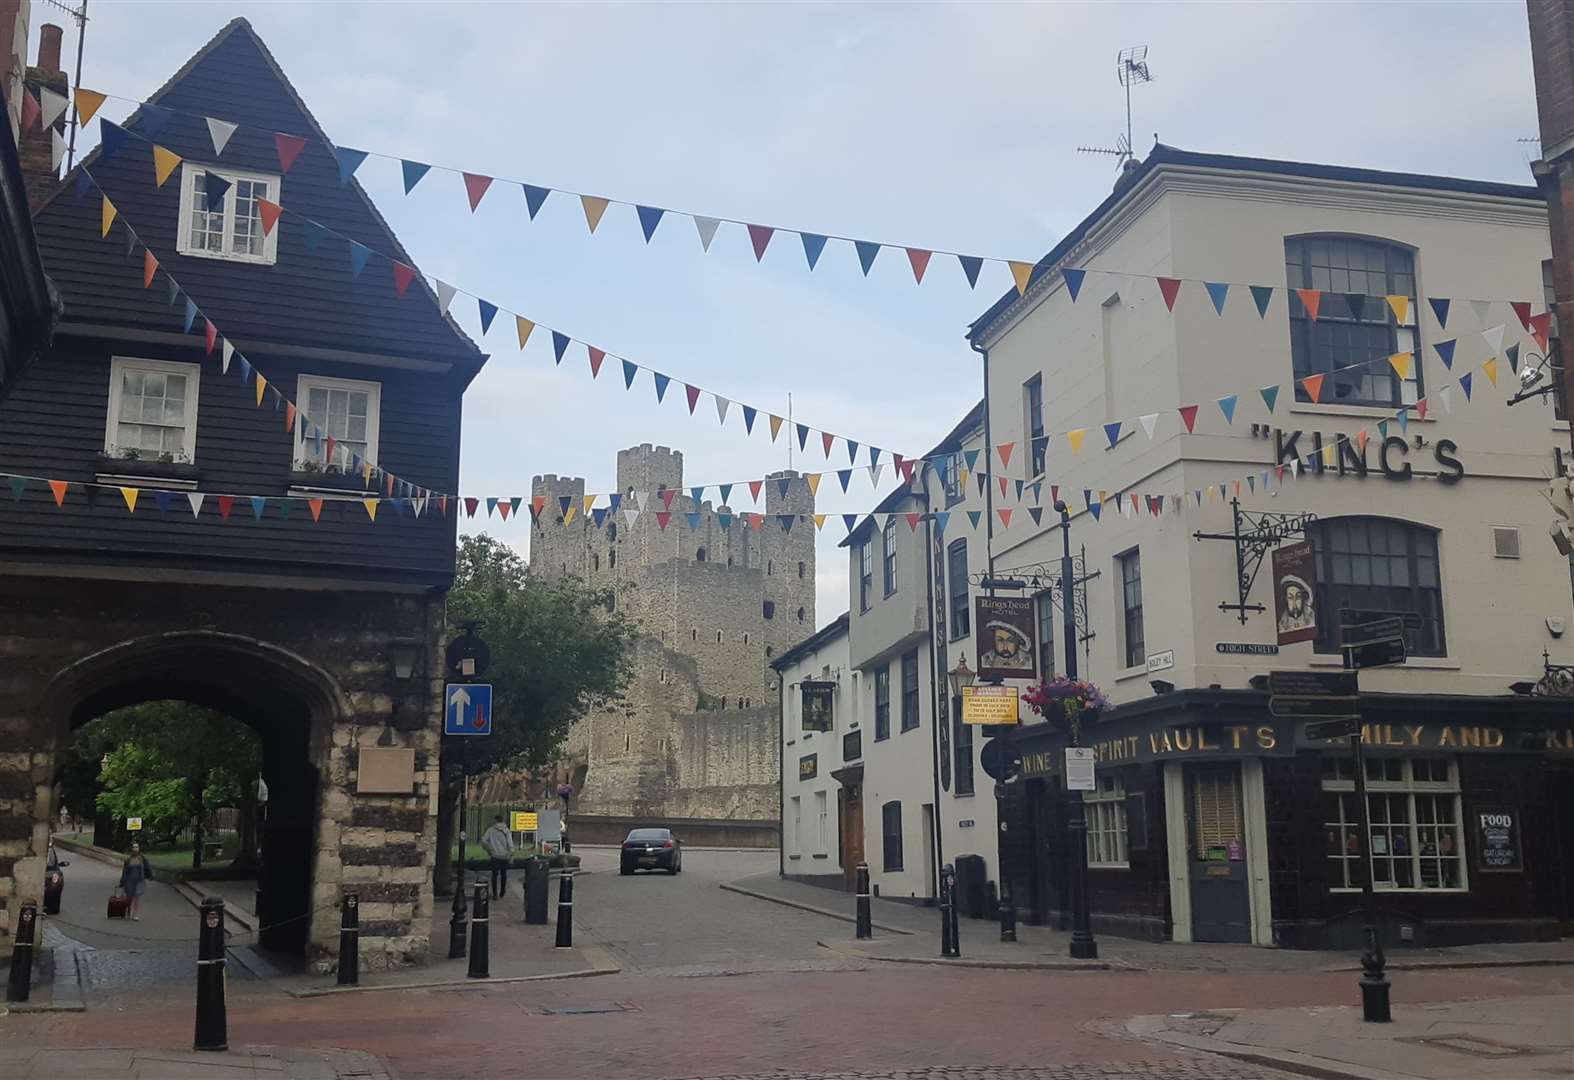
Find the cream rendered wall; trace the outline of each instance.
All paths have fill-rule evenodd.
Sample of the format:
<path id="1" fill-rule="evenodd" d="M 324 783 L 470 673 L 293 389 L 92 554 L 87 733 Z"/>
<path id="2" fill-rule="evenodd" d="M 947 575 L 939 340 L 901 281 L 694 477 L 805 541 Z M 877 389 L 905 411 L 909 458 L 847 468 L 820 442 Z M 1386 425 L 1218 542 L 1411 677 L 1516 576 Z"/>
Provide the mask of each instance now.
<path id="1" fill-rule="evenodd" d="M 848 660 L 848 635 L 841 632 L 779 671 L 783 705 L 782 742 L 783 781 L 782 790 L 783 849 L 785 872 L 791 875 L 839 875 L 842 870 L 837 839 L 837 793 L 841 785 L 830 773 L 841 767 L 841 736 L 859 727 Z M 833 694 L 833 730 L 826 732 L 803 732 L 800 684 L 806 679 L 834 679 L 838 684 Z M 825 794 L 828 811 L 827 835 L 823 846 L 817 840 L 816 794 Z M 799 758 L 810 753 L 818 754 L 817 775 L 809 781 L 799 781 Z M 790 823 L 794 797 L 800 799 L 801 828 L 795 830 Z"/>
<path id="2" fill-rule="evenodd" d="M 879 886 L 880 896 L 901 898 L 931 898 L 930 874 L 925 855 L 923 806 L 934 804 L 933 771 L 933 700 L 927 637 L 865 663 L 860 681 L 860 714 L 864 719 L 864 805 L 865 851 L 872 883 Z M 916 648 L 918 657 L 919 726 L 904 732 L 901 727 L 901 653 Z M 882 817 L 884 804 L 894 801 L 902 803 L 903 859 L 901 870 L 885 871 L 883 856 Z M 891 718 L 889 739 L 874 740 L 874 670 L 887 661 L 891 669 Z M 908 530 L 905 522 L 900 523 L 901 531 Z"/>

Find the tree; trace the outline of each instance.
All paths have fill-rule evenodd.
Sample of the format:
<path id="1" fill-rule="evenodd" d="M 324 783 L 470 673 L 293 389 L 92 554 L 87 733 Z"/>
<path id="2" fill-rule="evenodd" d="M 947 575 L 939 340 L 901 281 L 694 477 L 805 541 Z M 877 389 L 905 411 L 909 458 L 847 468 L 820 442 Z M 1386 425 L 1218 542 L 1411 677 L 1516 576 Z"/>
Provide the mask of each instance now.
<path id="1" fill-rule="evenodd" d="M 447 600 L 447 621 L 452 638 L 466 622 L 475 621 L 491 652 L 491 664 L 482 679 L 493 686 L 492 735 L 444 737 L 442 751 L 443 786 L 439 811 L 439 852 L 451 852 L 461 770 L 472 775 L 498 767 L 537 768 L 553 762 L 572 722 L 590 710 L 618 704 L 630 676 L 634 624 L 611 610 L 611 591 L 591 588 L 573 578 L 551 583 L 529 575 L 526 561 L 504 543 L 486 535 L 462 537 L 457 557 L 456 582 Z M 449 859 L 438 858 L 439 889 L 451 887 Z"/>

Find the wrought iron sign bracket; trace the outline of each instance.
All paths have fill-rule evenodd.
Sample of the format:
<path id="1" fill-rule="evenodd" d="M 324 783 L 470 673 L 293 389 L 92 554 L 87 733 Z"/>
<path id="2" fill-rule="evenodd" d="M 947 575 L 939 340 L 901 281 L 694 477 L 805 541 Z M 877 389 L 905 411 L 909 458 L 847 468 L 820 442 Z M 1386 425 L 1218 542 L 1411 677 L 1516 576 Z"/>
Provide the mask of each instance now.
<path id="1" fill-rule="evenodd" d="M 1234 542 L 1236 553 L 1238 597 L 1236 602 L 1220 602 L 1218 606 L 1221 611 L 1237 613 L 1239 622 L 1244 625 L 1250 612 L 1260 613 L 1266 610 L 1264 605 L 1249 603 L 1249 596 L 1264 559 L 1268 553 L 1286 540 L 1305 537 L 1308 526 L 1317 520 L 1314 513 L 1290 514 L 1243 510 L 1238 497 L 1231 500 L 1232 516 L 1232 533 L 1208 533 L 1199 531 L 1194 534 L 1196 540 L 1218 540 Z"/>
<path id="2" fill-rule="evenodd" d="M 1049 596 L 1055 609 L 1064 612 L 1065 591 L 1062 586 L 1060 560 L 1027 564 L 996 572 L 996 579 L 1019 579 L 1033 595 L 1045 594 Z M 1100 571 L 1095 570 L 1090 573 L 1086 570 L 1087 562 L 1085 548 L 1073 556 L 1075 619 L 1079 642 L 1087 655 L 1090 643 L 1097 635 L 1091 628 L 1086 584 L 1100 577 Z M 985 576 L 981 573 L 970 573 L 969 578 L 970 586 L 981 587 Z"/>

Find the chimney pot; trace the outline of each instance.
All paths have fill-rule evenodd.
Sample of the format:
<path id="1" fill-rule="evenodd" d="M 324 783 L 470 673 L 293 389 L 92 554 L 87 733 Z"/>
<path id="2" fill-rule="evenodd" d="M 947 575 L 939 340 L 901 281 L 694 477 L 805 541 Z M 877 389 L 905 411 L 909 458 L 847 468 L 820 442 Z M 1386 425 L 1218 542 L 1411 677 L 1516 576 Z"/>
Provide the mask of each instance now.
<path id="1" fill-rule="evenodd" d="M 58 72 L 62 70 L 61 63 L 63 30 L 58 24 L 46 23 L 40 27 L 40 37 L 37 67 L 48 72 Z"/>

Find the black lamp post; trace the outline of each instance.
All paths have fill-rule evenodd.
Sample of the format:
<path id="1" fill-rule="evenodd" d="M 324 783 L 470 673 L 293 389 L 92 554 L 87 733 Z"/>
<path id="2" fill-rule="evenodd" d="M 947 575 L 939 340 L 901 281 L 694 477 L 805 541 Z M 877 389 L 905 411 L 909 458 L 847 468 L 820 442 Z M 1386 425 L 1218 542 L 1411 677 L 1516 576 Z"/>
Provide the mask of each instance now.
<path id="1" fill-rule="evenodd" d="M 1087 875 L 1087 827 L 1085 806 L 1080 792 L 1068 792 L 1069 802 L 1068 829 L 1071 841 L 1070 862 L 1070 886 L 1073 928 L 1069 946 L 1069 956 L 1079 959 L 1097 959 L 1097 944 L 1090 927 Z M 1061 595 L 1066 658 L 1065 673 L 1068 679 L 1077 679 L 1075 602 L 1076 578 L 1070 543 L 1070 515 L 1066 502 L 1057 501 L 1054 508 L 1060 514 L 1063 537 L 1063 553 L 1061 563 Z M 1071 725 L 1070 747 L 1080 746 L 1080 724 Z"/>

